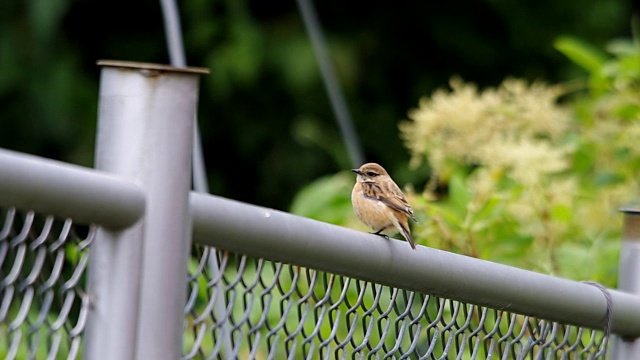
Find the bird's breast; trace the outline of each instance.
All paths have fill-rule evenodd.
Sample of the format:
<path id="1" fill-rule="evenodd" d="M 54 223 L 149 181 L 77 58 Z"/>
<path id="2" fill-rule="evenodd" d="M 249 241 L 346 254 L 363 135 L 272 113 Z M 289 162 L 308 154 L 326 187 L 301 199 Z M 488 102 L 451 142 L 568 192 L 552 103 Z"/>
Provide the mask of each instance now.
<path id="1" fill-rule="evenodd" d="M 352 192 L 352 202 L 354 211 L 357 217 L 364 223 L 372 229 L 377 230 L 391 226 L 393 226 L 394 220 L 394 211 L 381 201 L 364 196 L 364 193 L 355 188 Z"/>

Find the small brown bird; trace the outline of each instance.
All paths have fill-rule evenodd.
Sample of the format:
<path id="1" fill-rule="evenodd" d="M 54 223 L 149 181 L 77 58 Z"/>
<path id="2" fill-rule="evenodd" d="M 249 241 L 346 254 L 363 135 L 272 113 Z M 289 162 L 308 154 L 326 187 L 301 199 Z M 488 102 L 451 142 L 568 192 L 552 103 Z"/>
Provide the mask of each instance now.
<path id="1" fill-rule="evenodd" d="M 416 247 L 411 236 L 408 224 L 408 217 L 417 222 L 415 215 L 400 189 L 383 167 L 375 163 L 366 163 L 358 169 L 351 169 L 358 176 L 352 192 L 351 199 L 355 214 L 361 221 L 374 230 L 374 234 L 388 237 L 381 232 L 395 230 L 401 233 L 415 251 Z"/>

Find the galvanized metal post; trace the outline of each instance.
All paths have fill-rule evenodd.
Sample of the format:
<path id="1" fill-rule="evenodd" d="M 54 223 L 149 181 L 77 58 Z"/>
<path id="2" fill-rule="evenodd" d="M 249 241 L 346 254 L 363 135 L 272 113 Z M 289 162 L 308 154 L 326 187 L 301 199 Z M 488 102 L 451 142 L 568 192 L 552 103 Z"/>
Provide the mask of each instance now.
<path id="1" fill-rule="evenodd" d="M 143 219 L 128 229 L 120 231 L 101 228 L 92 248 L 88 284 L 92 305 L 89 316 L 83 354 L 85 359 L 176 359 L 181 357 L 182 343 L 183 313 L 186 291 L 188 250 L 190 243 L 190 218 L 188 208 L 194 118 L 197 99 L 199 75 L 209 71 L 198 68 L 176 68 L 162 65 L 115 61 L 99 61 L 102 67 L 96 157 L 96 168 L 137 181 L 146 193 L 146 211 Z"/>
<path id="2" fill-rule="evenodd" d="M 632 208 L 625 208 L 620 210 L 624 213 L 624 221 L 622 245 L 620 252 L 620 257 L 618 287 L 622 291 L 633 294 L 640 295 L 640 209 Z M 612 359 L 620 360 L 635 359 L 640 359 L 640 338 L 624 338 L 616 337 Z"/>

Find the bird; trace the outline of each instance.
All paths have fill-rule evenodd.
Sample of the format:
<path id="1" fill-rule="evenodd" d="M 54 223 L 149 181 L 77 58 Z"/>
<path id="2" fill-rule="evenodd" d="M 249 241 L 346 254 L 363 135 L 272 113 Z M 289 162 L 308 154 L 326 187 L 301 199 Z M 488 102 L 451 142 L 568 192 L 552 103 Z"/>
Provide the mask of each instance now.
<path id="1" fill-rule="evenodd" d="M 356 181 L 352 191 L 351 198 L 353 208 L 358 219 L 372 229 L 374 234 L 389 238 L 384 232 L 400 232 L 407 241 L 413 250 L 417 250 L 411 235 L 408 222 L 410 217 L 414 222 L 418 222 L 411 207 L 400 189 L 382 166 L 376 163 L 365 163 L 360 168 L 350 170 L 357 174 Z"/>

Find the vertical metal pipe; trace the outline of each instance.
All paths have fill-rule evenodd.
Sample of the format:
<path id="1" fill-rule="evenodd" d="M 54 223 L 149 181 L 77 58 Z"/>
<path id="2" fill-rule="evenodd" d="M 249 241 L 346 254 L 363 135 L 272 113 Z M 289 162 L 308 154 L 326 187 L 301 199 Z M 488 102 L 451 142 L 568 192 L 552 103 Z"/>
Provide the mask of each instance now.
<path id="1" fill-rule="evenodd" d="M 640 209 L 632 208 L 624 208 L 620 210 L 624 213 L 624 222 L 622 243 L 620 257 L 618 287 L 622 291 L 633 294 L 640 295 Z M 627 339 L 616 337 L 612 359 L 622 360 L 631 359 L 640 359 L 640 338 Z"/>
<path id="2" fill-rule="evenodd" d="M 98 121 L 96 168 L 137 181 L 146 192 L 146 212 L 144 218 L 129 229 L 115 232 L 101 227 L 91 250 L 88 291 L 92 302 L 85 337 L 84 359 L 175 359 L 181 357 L 182 343 L 183 311 L 185 302 L 188 250 L 190 242 L 190 218 L 188 208 L 194 118 L 197 99 L 199 74 L 207 73 L 207 69 L 189 68 L 175 68 L 163 65 L 112 61 L 99 61 L 102 67 Z"/>
<path id="3" fill-rule="evenodd" d="M 182 37 L 178 7 L 175 0 L 160 0 L 163 14 L 168 51 L 172 66 L 178 67 L 182 67 L 186 66 L 186 59 Z M 209 193 L 206 169 L 197 118 L 196 116 L 194 128 L 194 136 L 192 160 L 193 189 L 197 192 L 204 193 Z M 221 354 L 230 354 L 233 349 L 230 336 L 229 324 L 221 324 L 222 335 L 218 339 L 221 344 Z M 216 278 L 220 273 L 216 248 L 208 248 L 208 264 L 213 278 Z M 224 297 L 221 291 L 215 291 L 216 296 L 213 314 L 218 318 L 223 317 L 226 310 L 226 306 Z"/>

